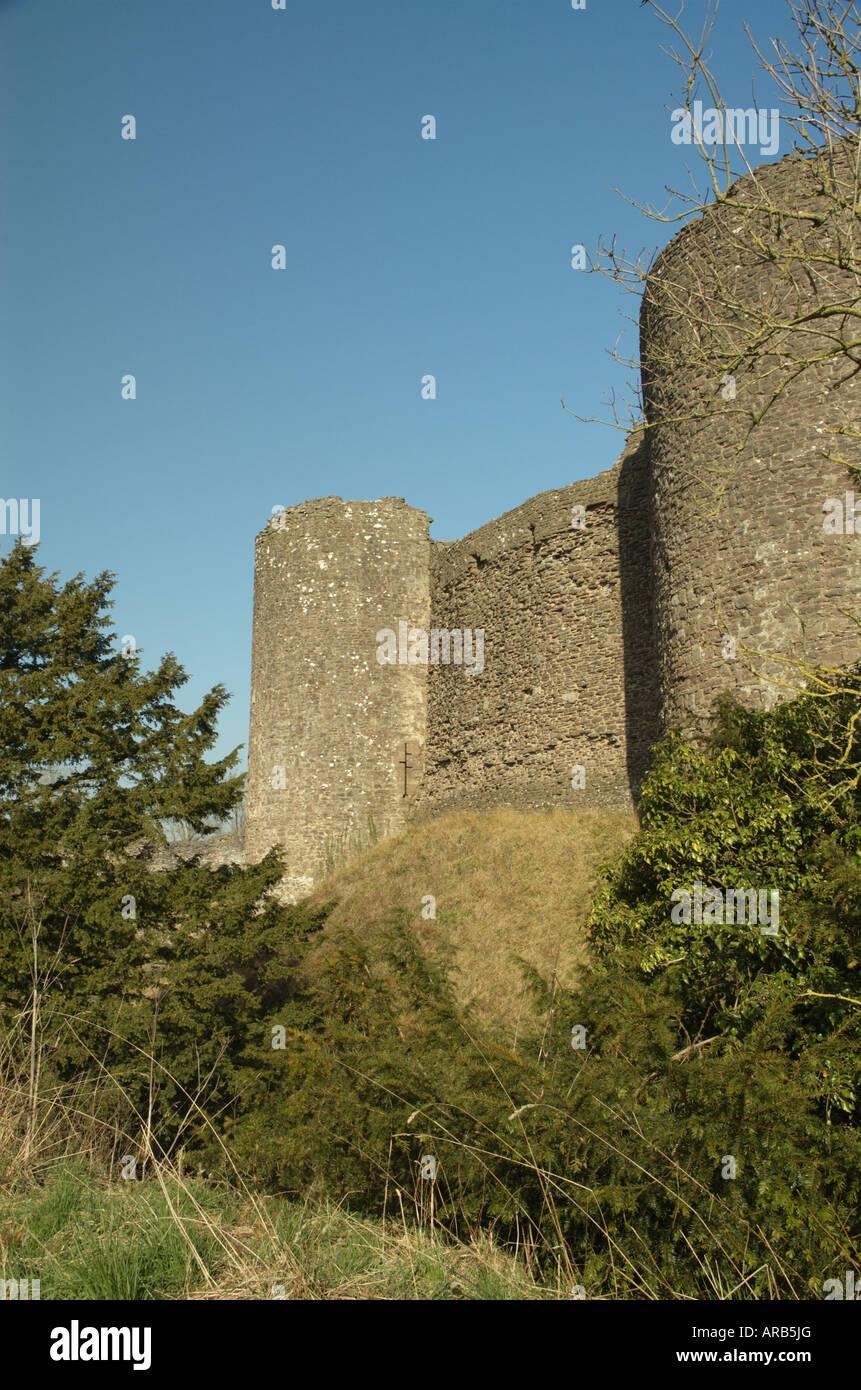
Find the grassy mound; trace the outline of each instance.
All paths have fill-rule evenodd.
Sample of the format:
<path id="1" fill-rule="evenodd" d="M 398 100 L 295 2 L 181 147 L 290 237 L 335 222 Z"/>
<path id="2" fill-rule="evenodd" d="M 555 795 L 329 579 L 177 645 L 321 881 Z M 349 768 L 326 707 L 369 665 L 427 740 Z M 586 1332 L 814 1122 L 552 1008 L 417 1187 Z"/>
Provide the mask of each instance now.
<path id="1" fill-rule="evenodd" d="M 328 924 L 333 929 L 351 928 L 365 941 L 397 910 L 405 911 L 422 946 L 434 955 L 450 947 L 456 968 L 454 979 L 459 1003 L 471 1007 L 478 1022 L 491 1022 L 515 1035 L 529 1006 L 523 979 L 514 958 L 525 959 L 547 978 L 555 974 L 561 985 L 572 986 L 586 957 L 585 923 L 600 864 L 624 849 L 638 828 L 635 815 L 561 809 L 530 813 L 501 808 L 483 812 L 455 812 L 415 825 L 374 847 L 320 881 L 311 900 L 316 905 L 338 900 Z M 428 894 L 435 899 L 435 919 L 421 915 Z"/>

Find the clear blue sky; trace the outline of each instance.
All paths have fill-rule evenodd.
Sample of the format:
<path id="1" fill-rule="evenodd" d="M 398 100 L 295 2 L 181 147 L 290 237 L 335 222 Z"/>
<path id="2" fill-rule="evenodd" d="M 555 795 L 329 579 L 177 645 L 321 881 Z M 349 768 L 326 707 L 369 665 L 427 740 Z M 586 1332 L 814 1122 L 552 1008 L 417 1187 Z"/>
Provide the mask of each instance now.
<path id="1" fill-rule="evenodd" d="M 363 499 L 395 494 L 430 512 L 436 538 L 456 538 L 529 497 L 611 466 L 624 436 L 563 413 L 605 416 L 608 391 L 624 392 L 626 374 L 608 354 L 637 302 L 605 279 L 570 269 L 570 246 L 614 235 L 632 250 L 664 244 L 673 229 L 650 223 L 612 189 L 659 204 L 698 162 L 693 151 L 671 143 L 669 114 L 683 88 L 664 27 L 640 0 L 590 0 L 581 12 L 564 0 L 292 0 L 283 12 L 260 0 L 0 0 L 0 449 L 0 495 L 41 499 L 40 562 L 60 574 L 116 572 L 116 632 L 134 635 L 149 667 L 172 649 L 192 676 L 180 699 L 187 708 L 219 680 L 234 694 L 222 723 L 221 753 L 247 740 L 254 539 L 274 507 L 328 494 Z M 791 33 L 786 0 L 722 0 L 713 44 L 714 64 L 729 105 L 749 106 L 756 63 L 742 27 L 747 20 L 760 40 Z M 420 381 L 427 372 L 437 377 L 437 400 L 421 400 Z M 698 31 L 706 4 L 688 0 L 689 30 Z M 437 120 L 437 140 L 420 139 L 420 120 L 429 113 Z M 121 400 L 121 376 L 136 375 L 137 400 Z M 275 243 L 287 246 L 287 271 L 270 268 Z M 136 116 L 136 141 L 121 140 L 121 119 Z M 756 77 L 759 104 L 774 100 L 763 78 Z M 636 331 L 629 325 L 622 348 L 636 354 Z"/>

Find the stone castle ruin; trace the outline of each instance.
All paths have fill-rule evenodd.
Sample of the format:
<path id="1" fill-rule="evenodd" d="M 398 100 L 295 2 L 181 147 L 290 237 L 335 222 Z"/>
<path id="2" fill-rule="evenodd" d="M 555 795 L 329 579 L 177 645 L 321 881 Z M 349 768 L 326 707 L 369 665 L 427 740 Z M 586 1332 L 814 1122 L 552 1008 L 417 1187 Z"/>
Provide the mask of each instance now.
<path id="1" fill-rule="evenodd" d="M 658 257 L 647 279 L 639 321 L 645 418 L 614 467 L 592 479 L 540 494 L 456 542 L 431 541 L 427 514 L 396 497 L 364 502 L 325 497 L 278 512 L 257 537 L 246 845 L 249 863 L 280 841 L 286 850 L 285 893 L 300 896 L 334 861 L 420 817 L 452 808 L 488 806 L 634 808 L 653 742 L 670 727 L 707 714 L 717 693 L 730 689 L 751 706 L 767 707 L 805 685 L 812 665 L 834 667 L 858 660 L 861 583 L 861 487 L 856 528 L 852 513 L 853 469 L 861 467 L 858 251 L 850 245 L 857 194 L 852 149 L 829 158 L 790 157 L 739 179 L 729 198 L 683 228 Z M 828 525 L 839 503 L 843 525 Z"/>

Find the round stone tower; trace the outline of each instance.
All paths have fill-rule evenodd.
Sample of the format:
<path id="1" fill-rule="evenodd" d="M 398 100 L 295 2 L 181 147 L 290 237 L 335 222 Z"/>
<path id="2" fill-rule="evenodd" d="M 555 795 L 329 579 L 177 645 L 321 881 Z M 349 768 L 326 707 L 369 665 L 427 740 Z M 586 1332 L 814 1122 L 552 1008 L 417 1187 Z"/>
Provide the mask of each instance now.
<path id="1" fill-rule="evenodd" d="M 429 523 L 426 514 L 393 497 L 373 502 L 348 502 L 329 496 L 278 512 L 256 539 L 251 708 L 247 794 L 246 858 L 255 863 L 277 842 L 285 846 L 284 896 L 298 898 L 333 864 L 402 826 L 421 771 L 425 740 L 427 666 L 378 660 L 380 630 L 429 626 Z"/>
<path id="2" fill-rule="evenodd" d="M 647 281 L 640 321 L 642 371 L 651 481 L 656 651 L 663 728 L 707 712 L 719 690 L 731 689 L 748 704 L 763 708 L 813 682 L 811 669 L 859 660 L 859 631 L 851 616 L 861 614 L 861 484 L 849 465 L 861 466 L 861 378 L 858 374 L 858 220 L 854 208 L 854 152 L 843 147 L 835 155 L 813 159 L 792 156 L 738 180 L 728 200 L 685 227 L 659 256 Z M 852 523 L 853 486 L 858 488 L 858 525 Z"/>

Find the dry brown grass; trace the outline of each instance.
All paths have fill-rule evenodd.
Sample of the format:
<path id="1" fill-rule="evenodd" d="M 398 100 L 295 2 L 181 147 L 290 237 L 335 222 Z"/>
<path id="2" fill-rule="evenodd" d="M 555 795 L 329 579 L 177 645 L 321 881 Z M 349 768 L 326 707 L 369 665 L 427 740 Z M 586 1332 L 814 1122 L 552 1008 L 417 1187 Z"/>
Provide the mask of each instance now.
<path id="1" fill-rule="evenodd" d="M 448 941 L 454 949 L 457 968 L 455 981 L 461 1003 L 472 1005 L 480 1022 L 493 1022 L 516 1034 L 526 1006 L 525 986 L 513 957 L 521 956 L 548 978 L 555 972 L 562 985 L 571 985 L 586 954 L 584 925 L 599 865 L 619 852 L 637 830 L 635 815 L 561 809 L 531 812 L 503 809 L 455 812 L 417 824 L 386 840 L 330 874 L 315 887 L 313 902 L 339 901 L 329 921 L 329 930 L 346 927 L 368 940 L 395 910 L 405 910 L 420 940 L 431 952 Z M 422 899 L 429 894 L 436 898 L 436 920 L 422 920 Z"/>
<path id="2" fill-rule="evenodd" d="M 230 1301 L 276 1299 L 296 1300 L 511 1299 L 523 1300 L 560 1297 L 560 1290 L 538 1284 L 511 1255 L 501 1250 L 489 1235 L 479 1232 L 467 1241 L 455 1241 L 407 1222 L 383 1221 L 360 1217 L 331 1202 L 288 1204 L 279 1199 L 261 1198 L 258 1206 L 271 1209 L 273 1222 L 239 1234 L 235 1246 L 238 1257 L 220 1269 L 214 1282 L 196 1287 L 185 1294 L 186 1299 Z"/>

